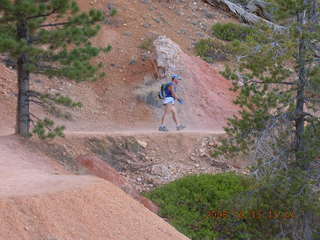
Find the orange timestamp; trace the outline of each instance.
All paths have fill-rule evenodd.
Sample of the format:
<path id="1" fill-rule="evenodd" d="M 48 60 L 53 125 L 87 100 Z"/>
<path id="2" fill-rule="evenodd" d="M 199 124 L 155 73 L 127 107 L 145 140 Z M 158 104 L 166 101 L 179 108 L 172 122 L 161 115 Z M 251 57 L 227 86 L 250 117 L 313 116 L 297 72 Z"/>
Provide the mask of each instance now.
<path id="1" fill-rule="evenodd" d="M 286 211 L 266 210 L 261 210 L 257 209 L 259 210 L 250 210 L 246 211 L 240 210 L 232 210 L 234 211 L 226 210 L 210 210 L 208 213 L 207 217 L 218 219 L 223 219 L 233 217 L 240 219 L 250 219 L 248 218 L 255 219 L 271 219 L 269 220 L 278 219 L 291 219 L 296 218 L 296 216 L 295 212 L 291 211 Z"/>

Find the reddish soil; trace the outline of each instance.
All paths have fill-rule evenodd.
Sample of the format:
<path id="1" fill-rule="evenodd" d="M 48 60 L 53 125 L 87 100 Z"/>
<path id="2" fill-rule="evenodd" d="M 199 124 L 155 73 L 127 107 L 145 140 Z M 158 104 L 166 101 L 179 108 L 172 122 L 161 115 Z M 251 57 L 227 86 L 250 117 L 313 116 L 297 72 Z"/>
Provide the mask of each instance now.
<path id="1" fill-rule="evenodd" d="M 145 208 L 113 184 L 98 178 L 90 176 L 81 176 L 69 175 L 56 163 L 34 149 L 26 146 L 24 141 L 12 135 L 12 137 L 0 137 L 0 179 L 1 183 L 0 194 L 0 239 L 12 240 L 57 239 L 62 240 L 73 239 L 100 240 L 130 239 L 134 240 L 139 239 L 175 239 L 187 239 L 163 220 Z"/>

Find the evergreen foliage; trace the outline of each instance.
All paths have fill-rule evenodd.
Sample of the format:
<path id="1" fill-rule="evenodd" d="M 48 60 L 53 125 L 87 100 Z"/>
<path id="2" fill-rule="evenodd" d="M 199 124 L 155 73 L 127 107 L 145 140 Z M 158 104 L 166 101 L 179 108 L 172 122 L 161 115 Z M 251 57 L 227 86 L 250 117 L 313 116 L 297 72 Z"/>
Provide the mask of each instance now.
<path id="1" fill-rule="evenodd" d="M 290 209 L 299 216 L 287 221 L 275 219 L 264 221 L 260 220 L 255 222 L 248 220 L 252 225 L 249 229 L 247 224 L 242 228 L 239 222 L 226 221 L 220 226 L 224 229 L 235 229 L 222 237 L 233 239 L 239 231 L 243 233 L 242 239 L 288 239 L 292 240 L 301 239 L 308 240 L 319 239 L 320 235 L 319 223 L 320 189 L 319 185 L 320 173 L 319 157 L 320 153 L 320 136 L 318 127 L 320 123 L 319 112 L 320 93 L 319 88 L 319 48 L 320 44 L 319 11 L 317 0 L 292 0 L 288 1 L 272 0 L 272 6 L 279 23 L 285 24 L 286 30 L 282 31 L 276 31 L 262 24 L 255 26 L 255 30 L 248 35 L 245 42 L 237 41 L 232 42 L 233 50 L 237 52 L 239 62 L 235 68 L 227 67 L 223 74 L 233 81 L 233 90 L 239 94 L 234 103 L 241 107 L 239 114 L 229 119 L 228 125 L 225 129 L 228 137 L 218 144 L 214 152 L 214 156 L 224 155 L 230 158 L 244 152 L 257 163 L 251 168 L 251 172 L 261 184 L 253 193 L 245 195 L 242 201 L 237 201 L 239 208 L 246 209 L 259 208 L 265 210 L 267 205 L 276 210 Z"/>
<path id="2" fill-rule="evenodd" d="M 213 35 L 222 40 L 229 41 L 236 40 L 245 41 L 247 37 L 254 29 L 251 27 L 246 25 L 242 25 L 233 23 L 227 23 L 225 24 L 221 23 L 217 23 L 212 26 L 212 29 Z"/>
<path id="3" fill-rule="evenodd" d="M 229 59 L 232 54 L 232 52 L 230 48 L 229 48 L 223 43 L 219 41 L 211 39 L 201 39 L 196 43 L 195 47 L 196 55 L 201 57 L 204 60 L 209 63 L 212 63 L 216 61 L 223 61 Z"/>
<path id="4" fill-rule="evenodd" d="M 146 40 L 145 38 L 141 44 L 140 44 L 139 48 L 149 51 L 152 51 L 153 45 L 153 39 L 151 38 L 146 38 Z"/>
<path id="5" fill-rule="evenodd" d="M 29 89 L 29 84 L 30 74 L 41 74 L 51 78 L 55 77 L 66 78 L 79 82 L 84 81 L 93 81 L 105 75 L 101 70 L 103 66 L 102 63 L 96 64 L 92 64 L 92 59 L 98 56 L 100 52 L 107 52 L 111 50 L 110 45 L 103 48 L 93 46 L 89 39 L 96 36 L 100 29 L 99 23 L 104 19 L 103 11 L 92 9 L 85 13 L 80 11 L 76 1 L 68 0 L 50 0 L 46 1 L 36 0 L 17 0 L 13 1 L 5 0 L 0 0 L 0 53 L 5 54 L 12 60 L 16 62 L 18 77 L 19 87 L 17 127 L 17 133 L 23 136 L 29 136 L 30 133 L 29 128 L 30 122 L 34 121 L 29 112 L 29 102 L 35 99 L 41 101 L 49 98 L 47 95 L 35 94 Z M 49 99 L 55 102 L 75 106 L 69 98 L 57 97 Z M 48 121 L 44 120 L 36 126 L 51 126 Z"/>
<path id="6" fill-rule="evenodd" d="M 117 15 L 118 11 L 116 8 L 112 8 L 110 11 L 110 16 L 112 17 L 116 15 Z"/>

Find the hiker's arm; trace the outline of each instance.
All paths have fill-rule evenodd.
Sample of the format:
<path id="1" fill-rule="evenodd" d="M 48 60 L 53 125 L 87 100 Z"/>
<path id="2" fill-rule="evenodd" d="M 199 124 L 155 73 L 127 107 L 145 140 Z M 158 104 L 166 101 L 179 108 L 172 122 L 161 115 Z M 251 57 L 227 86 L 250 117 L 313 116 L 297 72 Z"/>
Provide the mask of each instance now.
<path id="1" fill-rule="evenodd" d="M 176 94 L 174 90 L 174 88 L 172 84 L 170 87 L 169 85 L 169 90 L 174 98 L 178 100 L 179 98 Z"/>

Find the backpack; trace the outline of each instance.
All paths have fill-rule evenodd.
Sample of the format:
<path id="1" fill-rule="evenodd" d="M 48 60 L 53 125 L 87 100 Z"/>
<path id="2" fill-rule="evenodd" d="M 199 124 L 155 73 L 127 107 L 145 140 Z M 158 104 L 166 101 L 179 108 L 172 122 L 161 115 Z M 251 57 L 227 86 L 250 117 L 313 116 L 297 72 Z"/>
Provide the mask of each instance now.
<path id="1" fill-rule="evenodd" d="M 158 95 L 160 99 L 164 99 L 166 97 L 166 93 L 167 83 L 163 83 L 161 86 L 160 91 Z"/>

